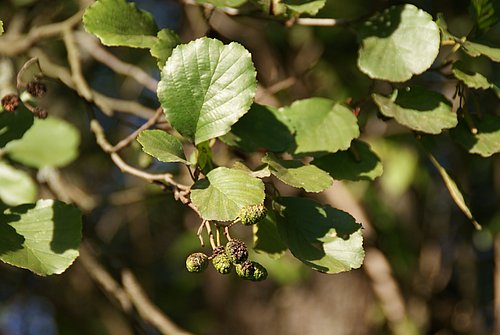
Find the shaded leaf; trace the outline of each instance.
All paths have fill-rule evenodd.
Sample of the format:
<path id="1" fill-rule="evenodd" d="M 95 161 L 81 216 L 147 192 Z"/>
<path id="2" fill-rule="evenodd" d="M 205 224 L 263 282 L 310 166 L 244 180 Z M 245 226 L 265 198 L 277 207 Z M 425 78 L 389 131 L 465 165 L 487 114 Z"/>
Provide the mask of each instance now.
<path id="1" fill-rule="evenodd" d="M 350 149 L 346 151 L 342 151 L 315 159 L 312 163 L 321 169 L 328 172 L 334 179 L 341 180 L 351 180 L 355 181 L 360 180 L 373 180 L 383 174 L 383 167 L 378 156 L 372 151 L 367 143 L 360 141 L 353 141 Z"/>
<path id="2" fill-rule="evenodd" d="M 158 66 L 161 70 L 165 64 L 166 60 L 171 56 L 173 50 L 177 45 L 181 43 L 180 38 L 174 31 L 167 29 L 161 29 L 157 35 L 157 39 L 152 47 L 151 46 L 150 52 L 153 57 L 157 58 L 158 62 Z"/>
<path id="3" fill-rule="evenodd" d="M 472 72 L 468 70 L 463 62 L 458 61 L 453 64 L 452 71 L 453 75 L 467 86 L 471 88 L 480 89 L 489 89 L 492 85 L 488 80 L 488 79 L 481 74 L 477 72 Z"/>
<path id="4" fill-rule="evenodd" d="M 429 157 L 432 163 L 440 174 L 452 198 L 456 204 L 459 208 L 473 224 L 476 229 L 480 230 L 481 228 L 480 224 L 475 220 L 466 202 L 462 193 L 455 182 L 448 173 L 430 153 Z"/>
<path id="5" fill-rule="evenodd" d="M 28 166 L 37 168 L 46 167 L 59 167 L 67 165 L 77 157 L 78 153 L 78 147 L 80 140 L 80 135 L 75 127 L 63 120 L 54 117 L 50 117 L 44 120 L 35 119 L 33 125 L 24 135 L 21 139 L 9 142 L 5 149 L 11 158 Z"/>
<path id="6" fill-rule="evenodd" d="M 261 252 L 265 253 L 272 258 L 278 258 L 282 256 L 288 248 L 281 238 L 278 231 L 277 227 L 276 218 L 276 214 L 272 211 L 268 211 L 267 216 L 262 220 L 253 226 L 253 239 L 254 245 L 253 249 L 257 252 Z"/>
<path id="7" fill-rule="evenodd" d="M 125 0 L 98 0 L 87 8 L 83 16 L 83 23 L 86 31 L 98 37 L 104 45 L 113 46 L 123 46 L 139 48 L 153 48 L 157 42 L 156 36 L 158 29 L 152 15 L 145 11 L 138 9 L 135 3 L 130 3 Z"/>
<path id="8" fill-rule="evenodd" d="M 281 121 L 286 123 L 291 130 L 295 132 L 296 147 L 293 152 L 295 154 L 301 154 L 318 155 L 347 149 L 353 139 L 359 136 L 359 130 L 356 117 L 348 108 L 331 100 L 323 98 L 312 98 L 296 101 L 290 106 L 279 109 Z"/>
<path id="9" fill-rule="evenodd" d="M 477 28 L 481 31 L 487 31 L 497 23 L 499 22 L 500 18 L 499 10 L 500 12 L 500 6 L 497 1 L 489 0 L 471 0 L 473 15 Z"/>
<path id="10" fill-rule="evenodd" d="M 181 162 L 187 164 L 189 164 L 186 159 L 181 142 L 174 136 L 162 130 L 144 130 L 138 135 L 137 141 L 141 144 L 143 151 L 163 162 Z"/>
<path id="11" fill-rule="evenodd" d="M 399 91 L 395 91 L 392 97 L 388 98 L 377 94 L 371 94 L 374 100 L 383 115 L 394 118 L 399 123 L 414 130 L 432 134 L 436 134 L 441 133 L 443 129 L 452 128 L 457 125 L 457 115 L 452 111 L 451 104 L 442 94 L 417 87 L 412 87 Z"/>
<path id="12" fill-rule="evenodd" d="M 399 82 L 406 81 L 416 74 L 422 73 L 432 65 L 439 51 L 440 39 L 439 29 L 429 14 L 411 4 L 394 6 L 374 15 L 357 28 L 361 44 L 358 60 L 358 67 L 371 78 Z"/>
<path id="13" fill-rule="evenodd" d="M 436 23 L 439 28 L 441 32 L 441 37 L 442 43 L 453 42 L 455 42 L 459 39 L 453 35 L 448 31 L 448 27 L 446 22 L 442 13 L 438 13 Z"/>
<path id="14" fill-rule="evenodd" d="M 36 200 L 37 186 L 29 175 L 24 171 L 16 169 L 4 162 L 0 161 L 0 200 L 7 205 L 12 206 L 16 206 L 25 203 L 33 202 Z"/>
<path id="15" fill-rule="evenodd" d="M 323 206 L 308 198 L 279 198 L 280 213 L 278 220 L 278 230 L 294 256 L 315 270 L 327 273 L 337 273 L 359 268 L 362 264 L 364 257 L 364 251 L 362 246 L 363 240 L 361 232 L 361 225 L 357 223 L 353 217 L 347 213 L 331 207 L 327 205 Z"/>
<path id="16" fill-rule="evenodd" d="M 462 45 L 463 50 L 468 54 L 473 57 L 477 57 L 483 55 L 487 57 L 496 62 L 500 62 L 500 48 L 492 47 L 482 44 L 472 42 L 468 41 L 464 41 Z"/>
<path id="17" fill-rule="evenodd" d="M 283 160 L 278 158 L 271 154 L 268 154 L 262 158 L 262 162 L 267 163 L 269 166 L 271 173 L 284 183 L 291 186 L 303 189 L 308 192 L 320 192 L 331 186 L 334 180 L 324 171 L 313 165 L 306 165 L 299 161 L 293 160 Z"/>
<path id="18" fill-rule="evenodd" d="M 252 103 L 256 88 L 255 69 L 252 62 L 250 53 L 242 46 L 235 42 L 225 45 L 217 40 L 204 37 L 186 44 L 177 46 L 164 66 L 158 88 L 158 96 L 165 113 L 166 117 L 175 129 L 184 136 L 192 140 L 197 144 L 216 137 L 226 134 L 237 120 L 247 112 Z"/>
<path id="19" fill-rule="evenodd" d="M 278 111 L 273 107 L 253 104 L 249 111 L 232 127 L 230 132 L 220 139 L 227 144 L 248 152 L 252 152 L 263 149 L 274 152 L 284 152 L 293 144 L 293 137 L 289 129 L 278 118 Z"/>
<path id="20" fill-rule="evenodd" d="M 63 273 L 79 255 L 78 248 L 80 243 L 82 224 L 80 211 L 72 205 L 68 205 L 62 202 L 51 200 L 40 200 L 35 204 L 21 205 L 8 210 L 0 218 L 0 229 L 4 234 L 0 234 L 0 259 L 8 264 L 27 269 L 42 276 Z M 13 230 L 5 226 L 10 226 Z"/>
<path id="21" fill-rule="evenodd" d="M 259 204 L 263 203 L 265 196 L 263 183 L 260 179 L 252 177 L 247 172 L 240 170 L 220 167 L 211 171 L 207 174 L 206 178 L 198 181 L 193 186 L 191 192 L 191 199 L 203 218 L 207 220 L 229 221 L 237 218 L 241 209 L 246 206 Z"/>
<path id="22" fill-rule="evenodd" d="M 459 126 L 452 130 L 451 134 L 454 140 L 464 147 L 468 152 L 480 155 L 484 157 L 488 157 L 496 153 L 500 152 L 500 117 L 486 114 L 481 120 L 474 118 L 474 124 L 477 130 L 477 133 L 473 134 L 464 122 L 459 124 Z"/>
<path id="23" fill-rule="evenodd" d="M 4 111 L 0 111 L 0 148 L 2 148 L 8 143 L 13 140 L 20 139 L 25 133 L 33 124 L 34 120 L 33 114 L 29 111 L 21 104 L 15 111 L 10 113 Z"/>

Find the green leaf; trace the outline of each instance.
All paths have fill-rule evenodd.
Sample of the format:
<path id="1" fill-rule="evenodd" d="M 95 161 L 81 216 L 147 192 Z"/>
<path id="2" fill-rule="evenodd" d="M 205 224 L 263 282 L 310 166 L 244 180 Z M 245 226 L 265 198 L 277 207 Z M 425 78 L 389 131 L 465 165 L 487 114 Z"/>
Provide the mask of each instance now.
<path id="1" fill-rule="evenodd" d="M 271 154 L 268 154 L 262 158 L 262 162 L 267 163 L 269 166 L 271 173 L 284 183 L 291 186 L 303 189 L 308 192 L 320 192 L 326 189 L 332 185 L 333 179 L 324 171 L 313 165 L 304 165 L 302 162 L 294 160 L 282 160 Z"/>
<path id="2" fill-rule="evenodd" d="M 157 58 L 158 62 L 158 66 L 161 70 L 165 64 L 166 60 L 171 56 L 173 50 L 177 45 L 181 43 L 180 38 L 174 31 L 167 29 L 163 29 L 158 32 L 157 37 L 158 38 L 152 47 L 151 46 L 150 52 L 153 57 Z"/>
<path id="3" fill-rule="evenodd" d="M 331 274 L 346 271 L 361 267 L 364 258 L 363 241 L 361 227 L 350 214 L 331 207 L 327 205 L 323 206 L 308 198 L 280 198 L 281 212 L 278 218 L 278 230 L 294 256 L 315 270 Z"/>
<path id="4" fill-rule="evenodd" d="M 335 153 L 315 159 L 312 163 L 321 169 L 328 172 L 334 179 L 341 180 L 351 180 L 355 181 L 362 180 L 373 180 L 383 174 L 383 167 L 378 156 L 372 151 L 367 143 L 360 141 L 353 141 L 349 150 Z"/>
<path id="5" fill-rule="evenodd" d="M 488 30 L 500 21 L 500 17 L 499 13 L 500 9 L 497 1 L 489 0 L 471 0 L 473 15 L 476 25 L 479 30 L 483 32 Z"/>
<path id="6" fill-rule="evenodd" d="M 488 80 L 488 79 L 481 74 L 477 72 L 472 72 L 468 70 L 463 62 L 458 61 L 453 64 L 452 71 L 453 75 L 459 80 L 463 82 L 468 87 L 476 89 L 486 89 L 491 88 L 492 84 Z"/>
<path id="7" fill-rule="evenodd" d="M 293 144 L 293 137 L 289 129 L 278 119 L 279 115 L 278 111 L 273 107 L 253 104 L 250 110 L 231 128 L 231 132 L 221 137 L 222 142 L 248 152 L 252 152 L 263 149 L 268 151 L 277 152 L 284 152 Z"/>
<path id="8" fill-rule="evenodd" d="M 429 157 L 432 163 L 440 174 L 452 198 L 456 204 L 459 208 L 473 224 L 476 229 L 481 230 L 481 226 L 474 218 L 467 204 L 463 195 L 458 186 L 451 176 L 448 173 L 439 163 L 434 157 L 433 155 L 429 154 Z"/>
<path id="9" fill-rule="evenodd" d="M 0 161 L 0 200 L 7 205 L 12 206 L 16 206 L 21 204 L 33 202 L 36 200 L 37 190 L 37 186 L 28 174 L 21 170 L 16 169 L 4 162 Z"/>
<path id="10" fill-rule="evenodd" d="M 220 167 L 211 171 L 207 174 L 206 178 L 198 181 L 193 185 L 191 193 L 191 199 L 193 203 L 199 211 L 203 219 L 209 220 L 228 221 L 236 219 L 241 209 L 246 206 L 260 204 L 264 201 L 265 196 L 263 183 L 260 179 L 252 177 L 247 172 L 240 170 Z"/>
<path id="11" fill-rule="evenodd" d="M 314 16 L 325 6 L 326 0 L 305 1 L 301 0 L 285 0 L 284 3 L 287 9 L 297 16 L 302 14 L 306 14 Z"/>
<path id="12" fill-rule="evenodd" d="M 111 46 L 124 46 L 138 48 L 153 48 L 157 42 L 156 36 L 158 29 L 152 15 L 145 11 L 138 9 L 135 3 L 130 3 L 125 0 L 97 0 L 95 3 L 87 8 L 83 16 L 83 23 L 86 31 L 98 37 L 104 45 Z"/>
<path id="13" fill-rule="evenodd" d="M 33 125 L 24 135 L 21 139 L 9 142 L 5 149 L 11 158 L 28 166 L 37 168 L 46 167 L 61 167 L 66 165 L 73 161 L 78 155 L 78 147 L 80 140 L 80 136 L 77 129 L 72 125 L 61 119 L 53 117 L 50 117 L 44 120 L 36 119 Z"/>
<path id="14" fill-rule="evenodd" d="M 235 8 L 240 6 L 247 2 L 247 0 L 196 0 L 196 2 L 202 4 L 207 3 L 212 5 L 218 8 L 222 8 L 226 7 Z"/>
<path id="15" fill-rule="evenodd" d="M 78 248 L 80 243 L 82 224 L 80 211 L 72 205 L 68 205 L 62 202 L 51 200 L 40 200 L 35 204 L 23 205 L 9 209 L 0 218 L 0 259 L 9 264 L 19 267 L 28 269 L 35 273 L 43 276 L 63 273 L 79 255 Z"/>
<path id="16" fill-rule="evenodd" d="M 256 88 L 256 73 L 252 62 L 250 53 L 240 44 L 233 42 L 227 45 L 217 40 L 204 37 L 186 44 L 177 46 L 164 66 L 158 88 L 158 96 L 165 113 L 167 119 L 178 132 L 192 140 L 197 144 L 216 137 L 226 134 L 237 120 L 247 112 L 252 103 Z"/>
<path id="17" fill-rule="evenodd" d="M 453 35 L 448 31 L 448 27 L 446 22 L 442 13 L 438 13 L 436 23 L 439 28 L 441 32 L 441 37 L 442 43 L 455 42 L 459 39 Z"/>
<path id="18" fill-rule="evenodd" d="M 358 61 L 359 68 L 371 78 L 399 82 L 409 80 L 413 75 L 422 73 L 432 65 L 439 52 L 440 40 L 439 28 L 428 13 L 410 4 L 394 6 L 374 15 L 357 28 L 361 43 Z"/>
<path id="19" fill-rule="evenodd" d="M 253 226 L 253 239 L 254 245 L 253 249 L 257 252 L 261 252 L 265 253 L 270 257 L 275 259 L 281 257 L 285 252 L 288 249 L 286 245 L 282 240 L 279 234 L 277 227 L 276 218 L 276 214 L 272 211 L 268 211 L 267 216 L 262 220 Z"/>
<path id="20" fill-rule="evenodd" d="M 418 87 L 409 87 L 404 90 L 394 92 L 392 97 L 388 98 L 377 94 L 372 94 L 373 99 L 378 106 L 382 114 L 388 117 L 393 117 L 399 123 L 411 129 L 425 133 L 436 134 L 441 133 L 443 129 L 452 128 L 457 125 L 457 115 L 452 111 L 451 104 L 444 96 L 439 93 L 431 91 Z"/>
<path id="21" fill-rule="evenodd" d="M 3 23 L 0 19 L 0 35 L 2 35 L 4 31 L 3 24 Z"/>
<path id="22" fill-rule="evenodd" d="M 359 130 L 356 117 L 347 107 L 325 98 L 311 98 L 293 102 L 291 106 L 280 109 L 280 119 L 287 124 L 290 129 L 295 132 L 296 147 L 294 150 L 294 154 L 320 155 L 329 152 L 334 152 L 347 149 L 353 139 L 359 136 Z"/>
<path id="23" fill-rule="evenodd" d="M 472 42 L 468 41 L 464 41 L 462 45 L 463 50 L 468 54 L 473 57 L 477 57 L 483 55 L 487 57 L 496 62 L 500 62 L 500 48 L 492 47 L 482 44 Z"/>
<path id="24" fill-rule="evenodd" d="M 33 124 L 34 120 L 33 114 L 29 111 L 21 104 L 15 111 L 10 113 L 4 111 L 0 111 L 0 148 L 6 147 L 6 144 L 13 140 L 20 139 Z"/>
<path id="25" fill-rule="evenodd" d="M 496 153 L 500 152 L 500 117 L 486 114 L 481 120 L 474 118 L 474 124 L 477 130 L 477 133 L 473 134 L 467 126 L 467 125 L 461 122 L 458 127 L 452 130 L 451 134 L 454 140 L 464 147 L 468 152 L 480 155 L 484 157 L 488 157 Z"/>
<path id="26" fill-rule="evenodd" d="M 143 151 L 163 162 L 181 162 L 185 164 L 189 164 L 186 159 L 181 142 L 174 136 L 162 130 L 144 130 L 138 135 L 137 141 L 141 144 Z"/>

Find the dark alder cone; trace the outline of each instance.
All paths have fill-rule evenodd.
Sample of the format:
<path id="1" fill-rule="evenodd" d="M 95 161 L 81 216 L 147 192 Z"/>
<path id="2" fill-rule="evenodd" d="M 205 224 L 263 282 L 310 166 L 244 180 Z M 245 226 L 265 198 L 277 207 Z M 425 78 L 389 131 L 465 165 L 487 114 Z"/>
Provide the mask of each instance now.
<path id="1" fill-rule="evenodd" d="M 33 113 L 36 117 L 40 119 L 44 119 L 47 118 L 48 114 L 47 110 L 41 107 L 36 107 L 33 112 Z"/>
<path id="2" fill-rule="evenodd" d="M 225 251 L 227 256 L 233 264 L 238 264 L 243 262 L 247 260 L 248 256 L 248 251 L 245 244 L 241 241 L 237 239 L 233 239 L 227 243 L 225 247 Z"/>
<path id="3" fill-rule="evenodd" d="M 213 252 L 212 259 L 212 263 L 214 267 L 218 272 L 222 274 L 226 274 L 230 273 L 233 267 L 233 265 L 227 256 L 225 252 L 225 248 L 222 246 L 218 246 L 220 247 L 215 248 Z"/>
<path id="4" fill-rule="evenodd" d="M 38 98 L 43 97 L 46 93 L 47 92 L 47 88 L 45 84 L 41 82 L 37 81 L 32 81 L 28 83 L 26 88 L 29 94 L 30 93 L 33 97 Z"/>
<path id="5" fill-rule="evenodd" d="M 198 252 L 199 253 L 194 253 L 188 256 L 186 260 L 186 267 L 189 272 L 191 272 L 198 273 L 203 271 L 207 268 L 208 264 L 208 257 L 206 254 Z"/>
<path id="6" fill-rule="evenodd" d="M 19 105 L 20 104 L 20 100 L 18 95 L 14 94 L 9 94 L 5 96 L 1 99 L 1 103 L 5 111 L 10 112 L 14 112 Z"/>
<path id="7" fill-rule="evenodd" d="M 252 261 L 245 261 L 244 263 L 236 265 L 236 272 L 238 276 L 244 279 L 254 281 L 261 281 L 267 279 L 267 270 L 260 264 L 256 262 Z"/>
<path id="8" fill-rule="evenodd" d="M 245 225 L 251 225 L 255 224 L 263 219 L 266 215 L 267 211 L 264 205 L 265 204 L 256 204 L 258 205 L 253 205 L 247 206 L 242 208 L 239 214 L 240 219 L 242 224 Z"/>

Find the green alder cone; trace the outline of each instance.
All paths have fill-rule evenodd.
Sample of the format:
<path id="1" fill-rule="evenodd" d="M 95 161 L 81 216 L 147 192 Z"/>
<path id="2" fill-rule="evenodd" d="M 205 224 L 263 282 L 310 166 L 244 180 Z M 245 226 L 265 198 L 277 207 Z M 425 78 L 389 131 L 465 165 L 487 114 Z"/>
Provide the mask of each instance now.
<path id="1" fill-rule="evenodd" d="M 230 273 L 233 267 L 233 265 L 228 257 L 225 252 L 225 248 L 222 246 L 215 248 L 213 254 L 212 259 L 212 263 L 215 269 L 221 274 L 226 274 Z"/>
<path id="2" fill-rule="evenodd" d="M 236 272 L 238 276 L 244 279 L 254 281 L 261 281 L 266 279 L 268 274 L 266 269 L 259 263 L 252 261 L 246 261 L 241 264 L 236 264 Z"/>
<path id="3" fill-rule="evenodd" d="M 233 239 L 227 243 L 225 247 L 225 251 L 227 256 L 232 263 L 234 264 L 238 264 L 242 263 L 246 261 L 248 257 L 248 251 L 246 246 L 245 243 L 240 240 L 236 239 Z"/>
<path id="4" fill-rule="evenodd" d="M 247 206 L 242 208 L 239 215 L 241 222 L 244 225 L 251 225 L 255 224 L 265 218 L 266 214 L 267 214 L 267 210 L 264 205 L 265 204 L 259 204 L 257 205 L 253 205 Z"/>
<path id="5" fill-rule="evenodd" d="M 206 254 L 198 252 L 199 253 L 194 253 L 189 255 L 186 260 L 186 269 L 190 272 L 194 273 L 198 273 L 203 271 L 207 268 L 208 264 L 208 257 Z"/>

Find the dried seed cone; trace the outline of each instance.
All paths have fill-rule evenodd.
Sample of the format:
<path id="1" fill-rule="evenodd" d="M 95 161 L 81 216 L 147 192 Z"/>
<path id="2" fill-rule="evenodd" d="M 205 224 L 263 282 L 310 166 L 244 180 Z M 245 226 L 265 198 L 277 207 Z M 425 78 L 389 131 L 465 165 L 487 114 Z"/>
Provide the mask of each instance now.
<path id="1" fill-rule="evenodd" d="M 207 268 L 208 264 L 208 257 L 206 254 L 197 252 L 199 253 L 194 253 L 188 256 L 186 260 L 186 267 L 189 272 L 198 273 L 203 271 Z"/>
<path id="2" fill-rule="evenodd" d="M 225 252 L 230 261 L 234 264 L 237 264 L 242 263 L 247 260 L 248 256 L 248 251 L 246 247 L 245 243 L 240 240 L 236 239 L 232 239 L 226 244 L 225 248 Z"/>
<path id="3" fill-rule="evenodd" d="M 267 279 L 267 270 L 259 263 L 252 261 L 245 261 L 244 263 L 236 265 L 236 272 L 238 276 L 244 279 L 254 281 L 261 281 Z"/>
<path id="4" fill-rule="evenodd" d="M 266 216 L 267 210 L 264 205 L 265 204 L 260 204 L 256 205 L 252 205 L 248 206 L 242 208 L 239 215 L 241 222 L 244 225 L 251 225 L 255 224 L 260 221 Z"/>
<path id="5" fill-rule="evenodd" d="M 27 84 L 27 90 L 33 97 L 38 98 L 42 97 L 46 94 L 47 90 L 47 88 L 45 84 L 41 82 L 37 81 L 32 81 Z"/>
<path id="6" fill-rule="evenodd" d="M 230 273 L 233 267 L 233 265 L 230 260 L 227 256 L 225 252 L 225 248 L 221 246 L 216 248 L 215 247 L 212 257 L 212 263 L 214 267 L 218 272 L 222 274 L 226 274 Z"/>

